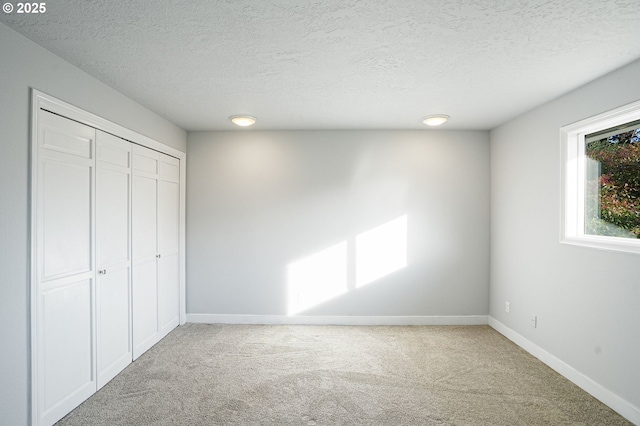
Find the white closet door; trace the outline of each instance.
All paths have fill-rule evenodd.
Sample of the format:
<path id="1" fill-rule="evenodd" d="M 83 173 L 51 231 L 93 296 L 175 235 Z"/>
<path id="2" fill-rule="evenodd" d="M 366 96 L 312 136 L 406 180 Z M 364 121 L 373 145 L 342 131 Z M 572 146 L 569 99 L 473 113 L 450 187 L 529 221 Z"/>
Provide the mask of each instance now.
<path id="1" fill-rule="evenodd" d="M 158 250 L 159 254 L 158 263 L 158 317 L 161 336 L 164 336 L 179 325 L 179 213 L 180 194 L 179 189 L 180 164 L 178 159 L 161 153 L 159 165 L 158 200 Z"/>
<path id="2" fill-rule="evenodd" d="M 157 256 L 157 217 L 159 153 L 141 146 L 133 145 L 132 230 L 133 278 L 132 282 L 133 294 L 133 358 L 135 359 L 160 340 L 158 320 Z"/>
<path id="3" fill-rule="evenodd" d="M 97 153 L 96 176 L 96 259 L 98 274 L 96 280 L 97 336 L 97 387 L 100 388 L 132 362 L 131 309 L 131 265 L 130 228 L 131 200 L 130 196 L 131 160 L 131 143 L 101 131 L 97 131 L 96 139 Z"/>
<path id="4" fill-rule="evenodd" d="M 41 110 L 38 114 L 38 133 L 37 196 L 35 233 L 36 237 L 36 340 L 34 374 L 37 391 L 37 412 L 41 424 L 52 424 L 95 392 L 96 388 L 94 356 L 96 348 L 95 334 L 94 231 L 94 172 L 95 129 Z"/>

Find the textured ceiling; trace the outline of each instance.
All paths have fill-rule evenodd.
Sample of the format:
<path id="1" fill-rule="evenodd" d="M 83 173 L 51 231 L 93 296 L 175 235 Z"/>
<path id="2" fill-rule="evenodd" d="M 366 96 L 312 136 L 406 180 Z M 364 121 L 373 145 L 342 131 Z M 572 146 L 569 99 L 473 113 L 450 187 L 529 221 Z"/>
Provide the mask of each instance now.
<path id="1" fill-rule="evenodd" d="M 538 105 L 640 57 L 640 0 L 262 0 L 191 0 L 106 1 L 64 0 L 48 2 L 45 15 L 0 14 L 1 22 L 187 130 L 231 130 L 230 114 L 257 115 L 259 129 L 422 129 L 421 116 L 444 112 L 452 117 L 446 129 L 490 129 Z"/>

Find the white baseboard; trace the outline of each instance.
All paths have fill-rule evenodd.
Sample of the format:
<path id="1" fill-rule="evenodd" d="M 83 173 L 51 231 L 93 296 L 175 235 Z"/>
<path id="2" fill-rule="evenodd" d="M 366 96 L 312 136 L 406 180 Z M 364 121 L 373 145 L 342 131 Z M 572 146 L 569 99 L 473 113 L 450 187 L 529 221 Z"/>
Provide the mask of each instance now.
<path id="1" fill-rule="evenodd" d="M 488 319 L 488 324 L 497 331 L 534 356 L 554 370 L 605 404 L 636 425 L 640 425 L 640 409 L 612 392 L 566 363 L 495 319 L 489 316 Z"/>
<path id="2" fill-rule="evenodd" d="M 320 325 L 486 325 L 488 319 L 487 315 L 444 316 L 309 316 L 261 315 L 234 315 L 212 314 L 187 314 L 187 322 L 196 323 L 245 324 Z"/>

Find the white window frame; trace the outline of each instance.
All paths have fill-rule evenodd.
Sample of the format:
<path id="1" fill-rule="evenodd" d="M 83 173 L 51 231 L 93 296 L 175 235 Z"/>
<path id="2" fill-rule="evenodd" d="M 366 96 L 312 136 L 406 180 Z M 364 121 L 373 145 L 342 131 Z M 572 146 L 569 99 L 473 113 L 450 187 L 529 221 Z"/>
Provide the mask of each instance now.
<path id="1" fill-rule="evenodd" d="M 617 251 L 640 254 L 640 239 L 592 235 L 585 234 L 585 172 L 586 168 L 585 141 L 586 135 L 613 127 L 632 122 L 640 119 L 640 101 L 632 103 L 563 127 L 561 129 L 561 174 L 562 178 L 561 207 L 561 243 Z"/>

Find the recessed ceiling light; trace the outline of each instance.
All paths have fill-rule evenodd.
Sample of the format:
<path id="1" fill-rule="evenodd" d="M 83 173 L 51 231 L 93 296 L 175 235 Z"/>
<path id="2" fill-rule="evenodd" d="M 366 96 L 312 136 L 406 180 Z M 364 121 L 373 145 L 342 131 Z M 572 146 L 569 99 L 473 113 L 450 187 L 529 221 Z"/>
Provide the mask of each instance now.
<path id="1" fill-rule="evenodd" d="M 430 115 L 423 118 L 422 121 L 425 124 L 431 126 L 437 126 L 442 124 L 446 122 L 450 118 L 448 115 L 442 114 L 433 114 L 435 115 Z"/>
<path id="2" fill-rule="evenodd" d="M 235 124 L 239 126 L 244 127 L 250 126 L 256 123 L 257 119 L 254 117 L 246 115 L 235 115 L 230 117 L 230 120 Z"/>

